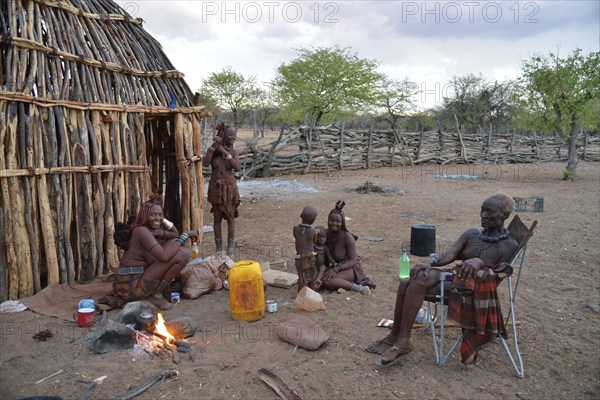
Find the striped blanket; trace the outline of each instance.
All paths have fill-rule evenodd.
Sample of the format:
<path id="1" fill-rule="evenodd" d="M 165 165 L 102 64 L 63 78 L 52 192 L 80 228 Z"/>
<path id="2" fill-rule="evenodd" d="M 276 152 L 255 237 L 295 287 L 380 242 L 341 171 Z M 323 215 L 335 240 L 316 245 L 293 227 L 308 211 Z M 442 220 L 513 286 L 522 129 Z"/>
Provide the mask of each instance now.
<path id="1" fill-rule="evenodd" d="M 453 291 L 450 297 L 448 305 L 448 317 L 460 324 L 463 329 L 463 338 L 460 350 L 463 363 L 479 350 L 484 345 L 493 340 L 496 336 L 501 335 L 505 338 L 507 337 L 497 292 L 497 284 L 495 276 L 491 274 L 484 278 L 476 278 L 474 287 L 474 291 L 470 294 L 460 294 Z M 459 279 L 455 275 L 455 279 Z"/>

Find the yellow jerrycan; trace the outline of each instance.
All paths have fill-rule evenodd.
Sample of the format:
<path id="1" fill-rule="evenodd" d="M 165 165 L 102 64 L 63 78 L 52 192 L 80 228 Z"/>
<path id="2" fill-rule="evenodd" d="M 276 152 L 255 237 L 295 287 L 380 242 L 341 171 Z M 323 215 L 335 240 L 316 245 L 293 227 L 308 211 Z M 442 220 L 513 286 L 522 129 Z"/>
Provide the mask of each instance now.
<path id="1" fill-rule="evenodd" d="M 254 321 L 260 319 L 264 316 L 265 310 L 264 290 L 261 267 L 258 262 L 250 260 L 243 260 L 234 263 L 235 267 L 230 269 L 228 272 L 230 307 L 231 314 L 234 320 Z"/>

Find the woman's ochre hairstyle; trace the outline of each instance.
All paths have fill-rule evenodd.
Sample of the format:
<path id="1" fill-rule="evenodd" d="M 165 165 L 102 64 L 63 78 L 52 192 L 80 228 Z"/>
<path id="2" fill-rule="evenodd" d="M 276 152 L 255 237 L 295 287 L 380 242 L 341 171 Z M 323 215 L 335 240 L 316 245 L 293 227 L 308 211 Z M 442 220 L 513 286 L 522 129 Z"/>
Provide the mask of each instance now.
<path id="1" fill-rule="evenodd" d="M 128 249 L 131 232 L 133 229 L 139 226 L 143 226 L 147 223 L 151 208 L 155 205 L 159 205 L 163 208 L 163 196 L 156 194 L 151 194 L 148 201 L 143 202 L 138 212 L 137 217 L 133 215 L 129 215 L 127 223 L 117 222 L 113 236 L 115 243 L 120 249 L 124 250 Z"/>
<path id="2" fill-rule="evenodd" d="M 224 122 L 220 122 L 215 128 L 217 131 L 217 132 L 216 136 L 220 137 L 224 137 L 225 132 L 229 127 L 229 125 L 225 125 L 225 123 Z"/>
<path id="3" fill-rule="evenodd" d="M 335 208 L 330 211 L 328 215 L 328 219 L 333 214 L 337 214 L 341 216 L 341 229 L 351 234 L 354 238 L 356 240 L 359 238 L 348 230 L 346 226 L 346 221 L 345 214 L 343 211 L 343 207 L 345 206 L 345 202 L 341 200 L 340 200 L 336 202 Z"/>
<path id="4" fill-rule="evenodd" d="M 130 214 L 126 223 L 121 222 L 117 222 L 113 236 L 114 241 L 117 246 L 122 250 L 127 250 L 129 246 L 129 242 L 131 233 L 131 226 L 135 220 L 136 216 L 132 214 L 131 216 Z"/>
<path id="5" fill-rule="evenodd" d="M 345 202 L 341 200 L 340 200 L 336 202 L 335 208 L 330 211 L 328 216 L 328 220 L 329 218 L 332 214 L 339 214 L 341 217 L 341 226 L 342 230 L 347 231 L 348 231 L 345 221 L 345 215 L 343 211 L 343 207 L 345 206 Z"/>
<path id="6" fill-rule="evenodd" d="M 131 228 L 132 230 L 139 226 L 143 226 L 147 223 L 151 208 L 156 205 L 163 207 L 163 198 L 160 194 L 150 194 L 149 200 L 143 203 L 142 204 L 138 212 L 137 217 L 134 223 Z"/>

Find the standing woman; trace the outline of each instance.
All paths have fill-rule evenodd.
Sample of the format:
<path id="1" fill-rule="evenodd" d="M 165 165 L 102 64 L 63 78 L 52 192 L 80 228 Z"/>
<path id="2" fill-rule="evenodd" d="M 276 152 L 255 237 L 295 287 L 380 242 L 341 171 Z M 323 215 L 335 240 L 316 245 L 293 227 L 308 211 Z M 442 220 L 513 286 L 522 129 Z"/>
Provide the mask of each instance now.
<path id="1" fill-rule="evenodd" d="M 224 218 L 227 222 L 228 228 L 227 255 L 233 258 L 235 250 L 235 220 L 238 216 L 238 207 L 240 203 L 240 198 L 235 177 L 232 171 L 240 171 L 239 153 L 233 147 L 236 133 L 232 127 L 221 123 L 216 127 L 217 133 L 215 140 L 208 150 L 203 162 L 204 167 L 212 166 L 212 171 L 208 189 L 208 201 L 212 206 L 211 211 L 214 217 L 214 228 L 216 252 L 221 253 L 223 248 L 221 223 Z"/>
<path id="2" fill-rule="evenodd" d="M 114 235 L 115 244 L 124 251 L 113 281 L 113 290 L 98 302 L 121 308 L 126 302 L 146 299 L 158 307 L 167 310 L 174 306 L 166 298 L 170 300 L 169 289 L 170 283 L 177 277 L 190 259 L 190 253 L 180 248 L 188 239 L 198 237 L 197 231 L 190 231 L 180 235 L 172 223 L 164 218 L 162 205 L 163 201 L 162 196 L 153 193 L 150 199 L 142 204 L 135 220 L 131 225 L 118 223 Z"/>
<path id="3" fill-rule="evenodd" d="M 331 210 L 328 217 L 328 224 L 326 244 L 335 262 L 333 266 L 327 269 L 322 276 L 322 287 L 329 290 L 336 290 L 340 288 L 354 291 L 366 296 L 370 295 L 371 289 L 376 287 L 375 283 L 368 277 L 362 268 L 361 261 L 357 254 L 355 236 L 347 230 L 345 222 L 345 216 L 342 210 L 345 204 L 343 201 L 338 201 L 334 209 Z"/>

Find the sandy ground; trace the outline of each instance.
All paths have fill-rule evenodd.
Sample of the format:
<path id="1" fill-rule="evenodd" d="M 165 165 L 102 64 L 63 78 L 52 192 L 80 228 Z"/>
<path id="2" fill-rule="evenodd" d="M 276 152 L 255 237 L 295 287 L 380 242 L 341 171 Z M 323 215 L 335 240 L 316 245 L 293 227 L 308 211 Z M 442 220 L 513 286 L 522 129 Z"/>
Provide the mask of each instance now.
<path id="1" fill-rule="evenodd" d="M 300 222 L 299 215 L 304 205 L 313 204 L 320 211 L 316 224 L 325 225 L 327 213 L 339 199 L 345 200 L 349 228 L 360 237 L 357 244 L 367 272 L 378 284 L 370 298 L 350 293 L 323 293 L 327 310 L 308 314 L 295 305 L 296 287 L 285 289 L 267 287 L 266 298 L 279 300 L 279 311 L 254 322 L 233 322 L 229 310 L 228 292 L 223 290 L 181 303 L 164 317 L 191 316 L 201 327 L 194 337 L 196 353 L 195 362 L 184 356 L 176 366 L 171 359 L 145 357 L 128 350 L 99 355 L 74 340 L 90 331 L 69 322 L 27 311 L 0 315 L 0 399 L 13 399 L 35 395 L 56 395 L 68 399 L 79 398 L 93 378 L 107 377 L 92 393 L 91 399 L 110 399 L 164 368 L 177 368 L 180 376 L 142 394 L 139 399 L 275 399 L 279 396 L 257 377 L 259 368 L 269 368 L 303 399 L 348 398 L 457 398 L 480 399 L 596 399 L 600 397 L 600 315 L 589 308 L 599 307 L 599 194 L 600 164 L 580 162 L 577 181 L 560 181 L 564 164 L 420 166 L 337 172 L 330 176 L 309 174 L 276 178 L 313 187 L 317 192 L 284 192 L 272 178 L 245 190 L 237 226 L 237 259 L 268 261 L 292 273 L 293 247 L 292 227 Z M 477 369 L 463 371 L 458 353 L 443 368 L 436 365 L 429 332 L 413 330 L 414 351 L 400 363 L 383 370 L 374 365 L 374 356 L 363 351 L 364 346 L 384 336 L 387 330 L 375 326 L 381 318 L 392 318 L 397 281 L 397 261 L 402 247 L 410 242 L 410 225 L 422 223 L 436 225 L 437 248 L 449 245 L 465 228 L 478 225 L 480 204 L 485 197 L 499 190 L 518 197 L 543 196 L 544 212 L 520 212 L 521 218 L 528 224 L 538 219 L 538 229 L 531 241 L 517 304 L 520 338 L 526 377 L 516 378 L 501 345 L 493 343 L 482 351 Z M 332 334 L 330 340 L 317 351 L 306 351 L 279 340 L 274 333 L 276 325 L 299 315 L 308 316 Z M 361 194 L 349 191 L 367 182 L 403 190 L 403 194 Z M 55 334 L 46 342 L 36 342 L 31 336 L 47 328 Z M 477 180 L 445 180 L 437 175 L 479 175 Z M 213 234 L 206 234 L 203 243 L 204 256 L 212 250 Z M 64 372 L 35 385 L 35 382 L 60 370 Z M 506 300 L 506 286 L 502 284 L 499 296 Z M 366 237 L 381 237 L 383 241 L 368 241 Z M 114 318 L 118 311 L 111 311 L 108 318 Z M 449 337 L 459 332 L 450 328 Z M 412 256 L 413 264 L 421 258 Z"/>

